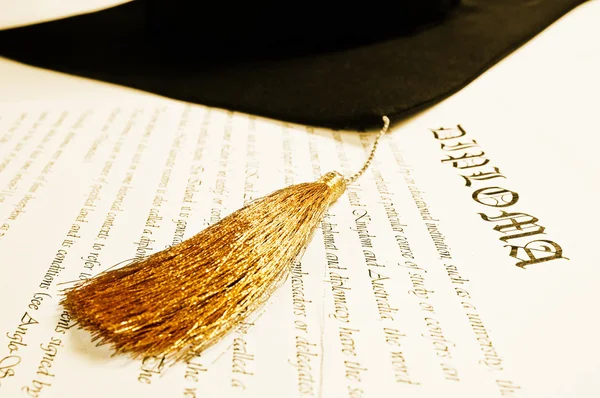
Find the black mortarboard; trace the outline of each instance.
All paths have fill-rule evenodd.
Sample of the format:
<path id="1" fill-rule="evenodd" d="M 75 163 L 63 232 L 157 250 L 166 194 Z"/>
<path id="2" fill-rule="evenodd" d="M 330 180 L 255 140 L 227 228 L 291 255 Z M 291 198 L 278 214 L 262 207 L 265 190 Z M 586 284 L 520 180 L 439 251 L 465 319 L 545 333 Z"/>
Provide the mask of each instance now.
<path id="1" fill-rule="evenodd" d="M 98 12 L 0 32 L 0 55 L 42 67 L 128 86 L 182 100 L 306 124 L 338 128 L 362 129 L 378 126 L 383 113 L 397 120 L 434 103 L 455 92 L 584 0 L 417 0 L 409 2 L 302 2 L 258 1 L 241 3 L 155 0 L 139 0 Z"/>

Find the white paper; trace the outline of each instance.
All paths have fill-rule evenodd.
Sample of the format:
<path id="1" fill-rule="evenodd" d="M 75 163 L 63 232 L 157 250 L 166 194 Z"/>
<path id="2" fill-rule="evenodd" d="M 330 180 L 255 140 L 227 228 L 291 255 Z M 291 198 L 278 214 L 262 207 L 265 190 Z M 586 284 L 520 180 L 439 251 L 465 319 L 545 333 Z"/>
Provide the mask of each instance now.
<path id="1" fill-rule="evenodd" d="M 0 0 L 0 29 L 6 29 L 59 19 L 96 11 L 128 2 L 129 0 Z"/>
<path id="2" fill-rule="evenodd" d="M 331 208 L 300 263 L 260 316 L 190 363 L 167 367 L 157 358 L 112 357 L 109 347 L 94 347 L 87 333 L 77 329 L 57 304 L 62 283 L 95 274 L 123 260 L 157 251 L 197 232 L 251 200 L 286 185 L 311 180 L 330 169 L 350 173 L 360 167 L 374 135 L 309 128 L 168 100 L 4 62 L 0 67 L 17 71 L 42 83 L 39 93 L 22 82 L 36 100 L 0 103 L 0 273 L 0 396 L 288 397 L 432 397 L 596 397 L 600 392 L 600 350 L 596 344 L 600 273 L 595 260 L 598 183 L 597 93 L 600 88 L 600 47 L 593 39 L 600 13 L 599 2 L 591 2 L 572 13 L 456 95 L 424 113 L 395 126 L 381 143 L 374 164 Z M 67 86 L 63 99 L 94 89 L 98 98 L 60 102 L 43 99 L 43 81 Z M 17 92 L 19 85 L 6 83 L 7 91 Z"/>

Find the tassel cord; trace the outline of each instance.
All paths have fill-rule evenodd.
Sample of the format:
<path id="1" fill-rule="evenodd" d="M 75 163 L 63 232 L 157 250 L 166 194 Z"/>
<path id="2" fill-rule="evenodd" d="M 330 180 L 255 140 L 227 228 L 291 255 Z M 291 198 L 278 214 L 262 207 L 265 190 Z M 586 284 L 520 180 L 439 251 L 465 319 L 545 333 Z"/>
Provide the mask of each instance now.
<path id="1" fill-rule="evenodd" d="M 364 174 L 364 173 L 370 166 L 374 158 L 380 140 L 383 135 L 385 135 L 388 130 L 390 122 L 389 118 L 387 116 L 383 116 L 382 119 L 384 124 L 382 128 L 375 139 L 368 157 L 361 168 L 355 173 L 349 177 L 345 177 L 345 181 L 347 185 L 351 184 Z"/>

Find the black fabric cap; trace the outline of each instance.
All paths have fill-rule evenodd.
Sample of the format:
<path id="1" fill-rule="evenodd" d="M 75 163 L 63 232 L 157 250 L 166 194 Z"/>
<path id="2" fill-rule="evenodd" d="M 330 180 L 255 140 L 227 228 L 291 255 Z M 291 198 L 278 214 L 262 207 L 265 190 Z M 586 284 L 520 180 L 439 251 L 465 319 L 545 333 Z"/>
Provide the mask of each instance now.
<path id="1" fill-rule="evenodd" d="M 212 2 L 152 0 L 136 1 L 98 12 L 0 32 L 0 54 L 25 63 L 136 88 L 172 98 L 304 124 L 360 130 L 379 126 L 381 114 L 397 120 L 434 103 L 457 91 L 516 48 L 584 0 L 464 0 L 426 0 L 392 3 L 371 1 L 358 7 L 350 3 L 258 1 L 246 4 Z"/>

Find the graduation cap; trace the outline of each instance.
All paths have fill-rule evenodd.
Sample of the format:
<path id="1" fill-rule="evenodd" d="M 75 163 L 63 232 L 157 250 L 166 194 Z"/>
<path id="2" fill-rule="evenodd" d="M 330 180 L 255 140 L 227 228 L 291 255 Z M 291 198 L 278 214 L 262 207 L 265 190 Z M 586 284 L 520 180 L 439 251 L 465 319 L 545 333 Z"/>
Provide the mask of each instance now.
<path id="1" fill-rule="evenodd" d="M 410 115 L 451 95 L 584 0 L 427 0 L 396 2 L 255 1 L 251 2 L 139 0 L 97 12 L 0 32 L 0 54 L 25 63 L 135 88 L 176 99 L 310 125 L 359 130 L 379 126 L 383 114 L 394 120 Z"/>

